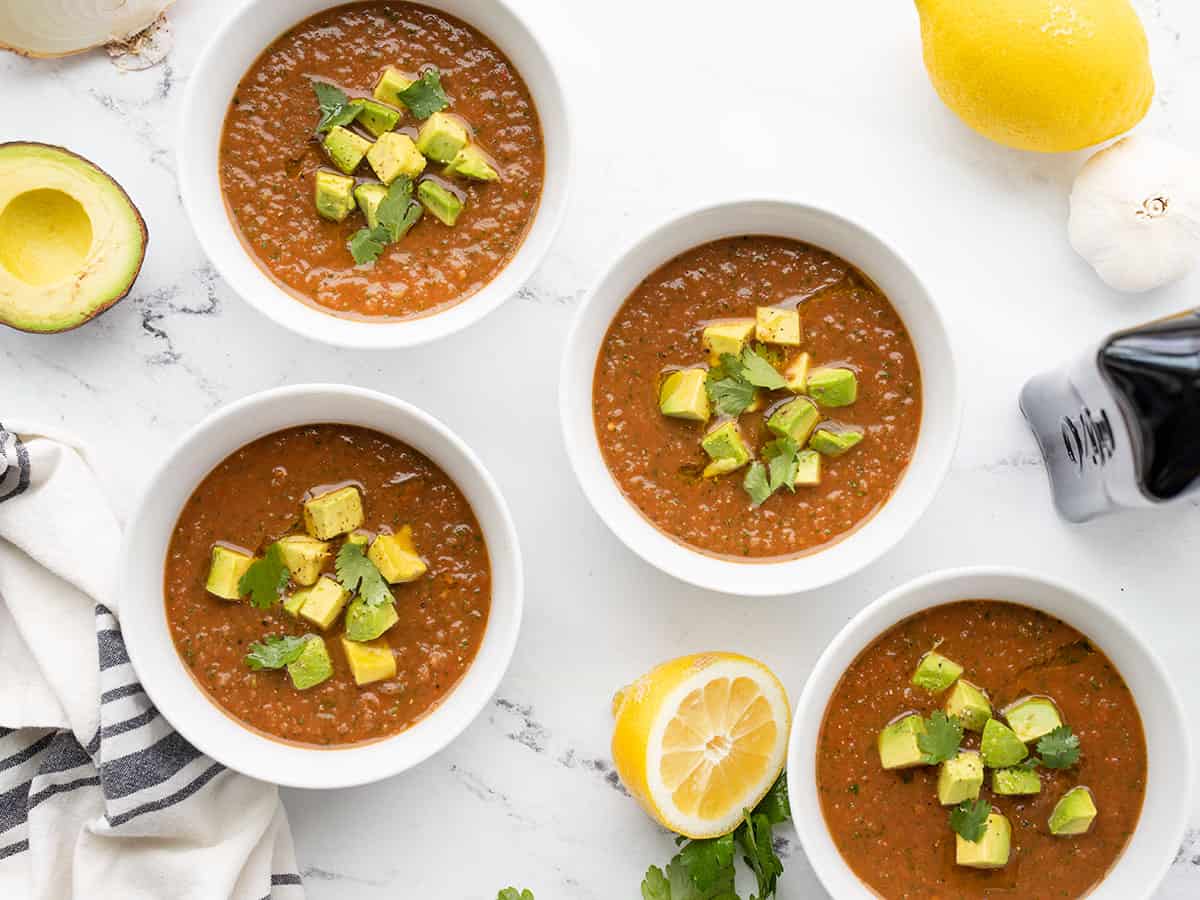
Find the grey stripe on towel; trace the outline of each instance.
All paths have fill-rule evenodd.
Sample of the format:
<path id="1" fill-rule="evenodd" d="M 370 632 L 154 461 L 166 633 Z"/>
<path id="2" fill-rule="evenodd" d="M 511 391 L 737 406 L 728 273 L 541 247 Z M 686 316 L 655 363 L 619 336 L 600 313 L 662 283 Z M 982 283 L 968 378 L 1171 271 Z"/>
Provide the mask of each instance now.
<path id="1" fill-rule="evenodd" d="M 28 488 L 30 480 L 30 470 L 28 452 L 18 437 L 5 429 L 0 422 L 0 503 L 21 493 Z"/>

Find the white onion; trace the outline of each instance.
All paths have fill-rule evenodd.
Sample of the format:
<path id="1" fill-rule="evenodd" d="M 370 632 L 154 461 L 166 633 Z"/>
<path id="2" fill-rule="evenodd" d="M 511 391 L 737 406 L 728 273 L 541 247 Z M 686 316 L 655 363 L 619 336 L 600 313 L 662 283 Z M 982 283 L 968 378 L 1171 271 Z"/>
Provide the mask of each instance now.
<path id="1" fill-rule="evenodd" d="M 39 57 L 59 57 L 81 52 L 108 43 L 125 41 L 152 25 L 173 0 L 0 0 L 0 47 L 25 55 Z"/>

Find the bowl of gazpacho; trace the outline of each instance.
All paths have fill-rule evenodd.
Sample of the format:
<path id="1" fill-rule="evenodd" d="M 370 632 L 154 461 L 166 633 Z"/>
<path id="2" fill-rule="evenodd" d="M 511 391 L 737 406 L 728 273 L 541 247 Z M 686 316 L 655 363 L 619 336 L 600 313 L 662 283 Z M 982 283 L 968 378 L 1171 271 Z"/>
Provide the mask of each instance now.
<path id="1" fill-rule="evenodd" d="M 567 447 L 579 481 L 599 515 L 630 548 L 670 574 L 698 585 L 741 595 L 777 594 L 813 589 L 845 576 L 874 559 L 900 539 L 929 504 L 946 471 L 957 439 L 960 403 L 954 360 L 945 328 L 926 287 L 899 254 L 869 230 L 836 214 L 806 205 L 773 201 L 744 201 L 702 209 L 662 225 L 623 254 L 585 300 L 568 341 L 560 387 L 560 406 Z"/>
<path id="2" fill-rule="evenodd" d="M 812 866 L 830 893 L 839 898 L 988 897 L 1056 898 L 1085 896 L 1124 900 L 1151 896 L 1180 846 L 1190 808 L 1193 771 L 1183 711 L 1174 686 L 1149 648 L 1114 613 L 1063 584 L 1012 569 L 965 569 L 934 573 L 895 590 L 862 611 L 841 631 L 818 660 L 797 707 L 789 750 L 789 793 L 798 832 Z"/>
<path id="3" fill-rule="evenodd" d="M 336 787 L 373 781 L 407 769 L 431 755 L 462 731 L 487 703 L 511 659 L 521 618 L 522 576 L 517 539 L 504 500 L 474 454 L 439 422 L 407 404 L 383 394 L 342 386 L 307 385 L 255 394 L 216 413 L 184 438 L 151 478 L 129 524 L 121 569 L 120 612 L 130 658 L 148 695 L 167 719 L 194 745 L 230 767 L 264 780 L 301 787 Z"/>
<path id="4" fill-rule="evenodd" d="M 437 0 L 430 5 L 382 0 L 349 4 L 319 0 L 290 3 L 249 0 L 215 33 L 190 77 L 181 120 L 179 167 L 182 198 L 202 245 L 220 273 L 241 296 L 276 322 L 315 340 L 349 347 L 400 347 L 429 341 L 468 326 L 517 292 L 543 258 L 561 219 L 571 161 L 565 101 L 548 55 L 527 26 L 500 0 Z"/>

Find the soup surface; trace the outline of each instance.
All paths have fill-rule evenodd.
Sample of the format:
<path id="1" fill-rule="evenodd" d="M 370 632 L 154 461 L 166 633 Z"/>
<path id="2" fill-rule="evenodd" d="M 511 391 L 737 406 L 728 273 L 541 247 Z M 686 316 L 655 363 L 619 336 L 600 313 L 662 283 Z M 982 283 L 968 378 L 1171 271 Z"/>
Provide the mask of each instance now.
<path id="1" fill-rule="evenodd" d="M 1075 898 L 1089 892 L 1116 862 L 1137 824 L 1144 797 L 1147 763 L 1143 727 L 1130 690 L 1107 657 L 1082 634 L 1054 617 L 1020 605 L 990 600 L 969 600 L 936 607 L 897 623 L 863 651 L 840 680 L 828 704 L 820 734 L 815 772 L 821 807 L 831 835 L 847 864 L 864 883 L 884 898 Z M 981 796 L 1010 821 L 1012 829 L 1010 858 L 1003 868 L 984 870 L 955 865 L 956 836 L 947 823 L 949 810 L 937 801 L 938 766 L 883 771 L 875 740 L 882 729 L 904 711 L 930 715 L 946 699 L 909 684 L 921 655 L 941 641 L 936 650 L 964 667 L 963 678 L 988 689 L 994 710 L 1028 695 L 1051 696 L 1080 743 L 1081 755 L 1077 764 L 1061 769 L 1039 768 L 1040 794 L 1001 797 L 989 791 L 992 773 L 989 769 Z M 1090 788 L 1099 812 L 1086 834 L 1052 836 L 1047 823 L 1059 798 L 1078 784 Z M 967 731 L 964 748 L 979 748 L 979 734 Z"/>
<path id="2" fill-rule="evenodd" d="M 401 319 L 432 313 L 462 301 L 491 281 L 516 253 L 532 224 L 543 186 L 544 154 L 539 119 L 529 91 L 515 67 L 487 37 L 466 23 L 433 9 L 410 3 L 364 3 L 333 8 L 299 23 L 270 45 L 240 81 L 227 113 L 220 151 L 220 178 L 227 206 L 248 250 L 267 273 L 301 300 L 340 316 Z M 348 239 L 365 224 L 357 213 L 338 223 L 319 217 L 313 209 L 313 176 L 331 165 L 314 130 L 320 117 L 312 80 L 332 82 L 352 97 L 369 97 L 381 73 L 390 66 L 412 74 L 430 65 L 438 69 L 454 115 L 467 121 L 475 139 L 500 166 L 501 180 L 483 183 L 456 179 L 453 186 L 465 199 L 465 207 L 453 228 L 428 215 L 370 265 L 357 265 L 347 249 Z M 415 136 L 419 122 L 407 114 L 397 130 Z M 354 173 L 364 180 L 372 171 L 364 161 Z M 431 162 L 428 174 L 440 170 Z"/>
<path id="3" fill-rule="evenodd" d="M 715 555 L 733 558 L 766 558 L 797 555 L 820 549 L 858 527 L 887 500 L 905 471 L 917 441 L 921 415 L 921 374 L 914 347 L 901 319 L 886 297 L 855 267 L 824 250 L 783 237 L 747 236 L 720 240 L 688 250 L 647 277 L 620 308 L 601 346 L 593 383 L 593 411 L 598 441 L 608 466 L 622 491 L 655 526 L 679 541 Z M 799 348 L 811 354 L 814 365 L 840 365 L 857 373 L 858 391 L 854 405 L 823 412 L 826 419 L 861 427 L 864 440 L 842 457 L 824 459 L 820 484 L 778 493 L 756 508 L 747 496 L 741 471 L 715 478 L 700 477 L 705 461 L 696 424 L 660 414 L 658 391 L 665 372 L 684 366 L 705 365 L 700 333 L 708 321 L 753 316 L 761 305 L 799 309 L 803 335 Z M 765 424 L 772 407 L 739 416 L 740 427 L 749 444 L 760 447 L 771 437 Z"/>
<path id="4" fill-rule="evenodd" d="M 165 566 L 165 598 L 168 621 L 178 651 L 195 679 L 217 705 L 244 724 L 274 737 L 305 744 L 340 745 L 380 738 L 401 731 L 425 714 L 453 689 L 474 659 L 485 631 L 490 603 L 490 566 L 483 533 L 464 495 L 432 461 L 403 443 L 375 431 L 346 425 L 323 424 L 289 429 L 263 437 L 232 454 L 205 477 L 184 506 L 171 539 Z M 340 621 L 323 631 L 300 617 L 287 614 L 278 602 L 263 610 L 245 600 L 225 600 L 205 590 L 214 545 L 241 547 L 261 558 L 264 549 L 282 537 L 303 534 L 302 503 L 318 488 L 352 482 L 361 492 L 365 529 L 381 534 L 409 525 L 429 570 L 414 582 L 390 585 L 399 620 L 380 637 L 395 659 L 395 675 L 360 687 L 355 683 L 340 639 Z M 282 671 L 252 671 L 245 660 L 250 646 L 270 635 L 299 635 L 321 633 L 332 661 L 333 674 L 318 685 L 298 691 Z M 332 557 L 322 567 L 327 575 L 334 571 Z"/>

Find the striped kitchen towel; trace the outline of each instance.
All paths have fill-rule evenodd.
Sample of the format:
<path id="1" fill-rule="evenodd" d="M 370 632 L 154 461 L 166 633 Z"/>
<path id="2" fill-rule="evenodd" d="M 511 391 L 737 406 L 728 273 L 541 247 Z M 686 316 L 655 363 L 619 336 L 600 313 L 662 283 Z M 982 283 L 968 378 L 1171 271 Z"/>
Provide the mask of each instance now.
<path id="1" fill-rule="evenodd" d="M 119 601 L 110 589 L 119 553 L 120 529 L 83 454 L 68 442 L 34 429 L 0 426 L 0 898 L 116 900 L 222 900 L 303 899 L 288 824 L 275 787 L 227 770 L 184 740 L 149 702 L 129 662 L 119 625 Z"/>

